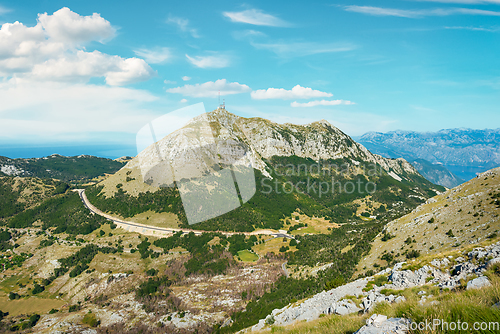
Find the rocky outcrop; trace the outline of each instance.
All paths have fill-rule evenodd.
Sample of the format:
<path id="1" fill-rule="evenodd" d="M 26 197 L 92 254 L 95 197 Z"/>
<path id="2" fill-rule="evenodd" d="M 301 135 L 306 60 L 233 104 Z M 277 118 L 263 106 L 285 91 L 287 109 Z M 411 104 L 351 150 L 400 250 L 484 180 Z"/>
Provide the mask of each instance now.
<path id="1" fill-rule="evenodd" d="M 369 279 L 365 278 L 347 284 L 337 288 L 319 293 L 303 302 L 299 304 L 291 304 L 281 309 L 276 309 L 264 319 L 261 319 L 258 324 L 252 327 L 252 330 L 259 330 L 263 328 L 268 324 L 273 324 L 282 326 L 290 324 L 296 321 L 310 321 L 318 318 L 322 314 L 339 314 L 343 315 L 356 312 L 360 310 L 353 301 L 343 298 L 349 295 L 352 296 L 359 296 L 365 293 L 362 291 L 366 286 Z"/>
<path id="2" fill-rule="evenodd" d="M 477 289 L 485 287 L 492 285 L 491 284 L 486 276 L 482 276 L 472 280 L 467 283 L 467 290 L 473 289 Z"/>
<path id="3" fill-rule="evenodd" d="M 398 290 L 430 284 L 437 286 L 443 289 L 447 288 L 452 289 L 456 288 L 469 279 L 473 277 L 467 284 L 467 289 L 476 289 L 492 285 L 484 274 L 487 266 L 493 261 L 492 265 L 499 262 L 498 257 L 500 253 L 500 242 L 483 248 L 476 248 L 472 251 L 456 258 L 446 257 L 432 260 L 429 265 L 425 265 L 416 270 L 403 270 L 405 262 L 397 263 L 393 268 L 389 268 L 376 275 L 387 275 L 389 281 L 382 286 L 373 285 L 373 289 L 366 291 L 368 284 L 374 277 L 363 278 L 331 290 L 321 292 L 299 304 L 291 304 L 283 308 L 274 310 L 265 319 L 261 319 L 258 324 L 252 327 L 251 331 L 262 330 L 265 326 L 270 324 L 282 326 L 289 325 L 296 321 L 310 321 L 318 318 L 322 314 L 336 314 L 343 315 L 360 312 L 368 313 L 372 311 L 374 306 L 379 303 L 397 303 L 406 301 L 405 297 L 391 294 L 387 296 L 381 292 L 385 289 L 391 289 Z M 388 319 L 384 316 L 378 315 L 373 315 L 364 327 L 357 332 L 361 334 L 376 333 L 406 333 L 408 329 L 409 319 Z M 432 297 L 423 290 L 418 293 L 421 299 L 420 304 L 428 303 Z M 431 300 L 430 304 L 437 304 L 437 300 Z"/>
<path id="4" fill-rule="evenodd" d="M 366 322 L 367 324 L 357 331 L 356 330 L 355 334 L 387 334 L 385 333 L 402 334 L 407 333 L 410 328 L 410 320 L 402 318 L 387 318 L 387 316 L 378 314 L 373 314 Z"/>

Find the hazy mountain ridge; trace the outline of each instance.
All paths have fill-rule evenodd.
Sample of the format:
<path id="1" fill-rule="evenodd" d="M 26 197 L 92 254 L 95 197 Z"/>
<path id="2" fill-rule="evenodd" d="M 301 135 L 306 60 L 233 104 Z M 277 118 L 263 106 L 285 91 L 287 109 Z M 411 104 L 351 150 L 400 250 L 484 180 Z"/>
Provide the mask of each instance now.
<path id="1" fill-rule="evenodd" d="M 482 172 L 500 165 L 500 129 L 491 129 L 479 130 L 464 128 L 447 129 L 436 132 L 392 131 L 387 133 L 369 132 L 359 138 L 359 142 L 366 146 L 371 150 L 382 155 L 393 158 L 402 157 L 410 161 L 418 158 L 426 160 L 434 164 L 442 164 L 461 178 L 470 179 L 475 176 L 475 172 Z"/>
<path id="2" fill-rule="evenodd" d="M 409 161 L 425 178 L 434 183 L 444 186 L 448 188 L 452 188 L 461 184 L 465 181 L 455 175 L 450 171 L 442 165 L 437 164 L 433 164 L 428 161 L 424 159 L 416 159 Z"/>

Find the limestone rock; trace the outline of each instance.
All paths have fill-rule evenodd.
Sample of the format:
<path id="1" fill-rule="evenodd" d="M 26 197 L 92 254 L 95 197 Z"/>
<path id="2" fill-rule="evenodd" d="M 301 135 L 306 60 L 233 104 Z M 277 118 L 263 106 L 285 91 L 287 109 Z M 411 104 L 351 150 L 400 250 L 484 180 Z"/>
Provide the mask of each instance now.
<path id="1" fill-rule="evenodd" d="M 490 286 L 491 284 L 489 280 L 486 276 L 481 276 L 472 280 L 467 283 L 467 290 L 480 288 Z"/>
<path id="2" fill-rule="evenodd" d="M 410 320 L 402 318 L 393 318 L 387 319 L 387 317 L 383 315 L 374 314 L 367 320 L 367 324 L 357 331 L 355 334 L 382 334 L 391 333 L 400 334 L 407 333 L 409 329 L 410 324 Z"/>

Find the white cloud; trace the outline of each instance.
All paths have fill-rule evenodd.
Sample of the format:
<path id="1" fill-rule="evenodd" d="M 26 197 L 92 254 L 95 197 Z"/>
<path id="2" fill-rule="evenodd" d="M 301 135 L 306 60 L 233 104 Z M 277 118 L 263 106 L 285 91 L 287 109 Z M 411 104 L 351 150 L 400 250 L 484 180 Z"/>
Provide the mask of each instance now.
<path id="1" fill-rule="evenodd" d="M 192 57 L 186 54 L 186 57 L 190 63 L 197 67 L 202 68 L 222 68 L 230 66 L 230 59 L 227 55 L 214 54 L 212 55 L 200 56 L 196 56 Z"/>
<path id="2" fill-rule="evenodd" d="M 291 103 L 291 107 L 307 107 L 324 106 L 345 105 L 351 105 L 356 103 L 350 101 L 344 100 L 315 100 L 317 101 L 312 101 L 304 103 L 300 103 L 295 101 Z"/>
<path id="3" fill-rule="evenodd" d="M 360 13 L 377 16 L 388 16 L 409 17 L 407 18 L 420 16 L 419 11 L 409 10 L 398 9 L 384 8 L 368 6 L 363 6 L 351 5 L 344 8 L 347 11 Z"/>
<path id="4" fill-rule="evenodd" d="M 286 90 L 282 88 L 269 88 L 266 90 L 257 90 L 251 92 L 251 97 L 254 99 L 303 99 L 323 97 L 329 97 L 333 96 L 333 94 L 316 90 L 298 85 L 296 85 L 290 90 Z"/>
<path id="5" fill-rule="evenodd" d="M 171 53 L 170 49 L 166 47 L 161 47 L 163 48 L 151 49 L 153 50 L 147 49 L 142 49 L 134 50 L 134 53 L 138 56 L 145 59 L 148 63 L 154 64 L 158 64 L 167 62 L 171 57 Z"/>
<path id="6" fill-rule="evenodd" d="M 10 12 L 13 11 L 5 7 L 1 6 L 0 7 L 0 15 L 2 15 Z"/>
<path id="7" fill-rule="evenodd" d="M 186 99 L 182 99 L 181 98 L 180 103 L 186 103 L 189 101 Z"/>
<path id="8" fill-rule="evenodd" d="M 291 25 L 289 23 L 274 16 L 269 14 L 267 14 L 260 10 L 256 9 L 250 9 L 239 12 L 223 12 L 223 16 L 227 17 L 233 22 L 243 23 L 262 26 L 267 26 L 286 27 Z"/>
<path id="9" fill-rule="evenodd" d="M 191 36 L 195 38 L 199 38 L 200 37 L 196 29 L 190 27 L 189 20 L 184 18 L 169 16 L 169 17 L 166 22 L 173 25 L 177 26 L 177 28 L 183 32 L 185 32 L 191 34 Z"/>
<path id="10" fill-rule="evenodd" d="M 99 14 L 95 13 L 90 16 L 81 16 L 65 7 L 49 15 L 46 13 L 38 15 L 38 21 L 43 27 L 46 34 L 53 40 L 65 43 L 74 43 L 78 44 L 96 40 L 101 42 L 114 36 L 115 30 L 108 21 L 102 18 Z"/>
<path id="11" fill-rule="evenodd" d="M 80 50 L 75 54 L 70 54 L 66 56 L 49 60 L 34 66 L 31 73 L 31 77 L 38 80 L 61 81 L 87 81 L 92 77 L 104 77 L 108 85 L 123 85 L 149 79 L 154 74 L 149 67 L 142 59 L 134 58 L 130 58 L 124 59 L 118 56 L 111 56 L 98 51 L 86 52 Z"/>
<path id="12" fill-rule="evenodd" d="M 446 16 L 459 14 L 468 15 L 498 16 L 500 16 L 500 12 L 469 8 L 444 8 L 426 9 L 412 10 L 387 8 L 367 6 L 350 5 L 343 8 L 347 11 L 361 13 L 376 16 L 392 16 L 410 18 L 417 18 L 429 16 Z"/>
<path id="13" fill-rule="evenodd" d="M 0 138 L 0 142 L 30 143 L 47 142 L 75 141 L 82 140 L 86 142 L 98 141 L 97 137 L 108 133 L 106 140 L 112 141 L 113 135 L 109 139 L 109 133 L 134 133 L 153 116 L 145 104 L 159 99 L 147 91 L 128 88 L 83 84 L 72 84 L 56 82 L 42 82 L 13 78 L 0 83 Z"/>
<path id="14" fill-rule="evenodd" d="M 239 40 L 247 38 L 258 37 L 263 37 L 267 35 L 262 32 L 258 31 L 250 29 L 248 30 L 239 31 L 235 31 L 231 34 L 234 38 Z"/>
<path id="15" fill-rule="evenodd" d="M 188 81 L 192 79 L 191 77 L 187 76 L 183 76 L 182 79 L 184 81 Z"/>
<path id="16" fill-rule="evenodd" d="M 415 0 L 413 1 L 428 2 L 432 2 L 447 3 L 466 4 L 500 4 L 500 0 Z"/>
<path id="17" fill-rule="evenodd" d="M 131 58 L 126 59 L 101 53 L 99 51 L 87 52 L 80 48 L 81 44 L 95 40 L 100 41 L 112 37 L 115 30 L 111 27 L 110 23 L 97 14 L 90 16 L 81 16 L 71 11 L 67 8 L 63 8 L 52 15 L 44 14 L 39 15 L 37 24 L 33 27 L 28 27 L 19 22 L 3 24 L 0 29 L 0 77 L 9 77 L 30 78 L 38 80 L 72 81 L 79 82 L 88 80 L 92 77 L 104 77 L 109 85 L 119 85 L 132 83 L 149 79 L 155 73 L 143 59 Z"/>
<path id="18" fill-rule="evenodd" d="M 166 80 L 164 80 L 164 83 L 167 84 L 176 84 L 176 81 Z"/>
<path id="19" fill-rule="evenodd" d="M 475 31 L 494 32 L 500 32 L 500 27 L 492 27 L 488 28 L 484 27 L 464 26 L 452 26 L 448 27 L 448 26 L 444 28 L 446 29 L 455 30 L 466 30 Z"/>
<path id="20" fill-rule="evenodd" d="M 228 83 L 225 79 L 221 79 L 214 82 L 210 81 L 202 84 L 189 85 L 168 89 L 167 88 L 167 92 L 172 93 L 176 93 L 192 97 L 217 97 L 220 91 L 220 95 L 228 95 L 244 93 L 251 91 L 251 88 L 244 84 L 239 84 L 238 82 Z"/>
<path id="21" fill-rule="evenodd" d="M 289 58 L 306 56 L 315 54 L 343 52 L 350 51 L 356 49 L 356 45 L 345 43 L 324 43 L 324 44 L 313 42 L 303 42 L 281 43 L 259 43 L 251 42 L 251 45 L 258 49 L 262 49 L 270 51 L 274 53 L 279 57 L 284 58 Z"/>

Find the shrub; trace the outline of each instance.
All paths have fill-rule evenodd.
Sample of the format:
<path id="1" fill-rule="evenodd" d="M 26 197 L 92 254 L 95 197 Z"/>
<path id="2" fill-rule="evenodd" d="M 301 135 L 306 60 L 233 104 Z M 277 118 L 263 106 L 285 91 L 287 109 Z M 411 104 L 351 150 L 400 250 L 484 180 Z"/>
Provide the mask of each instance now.
<path id="1" fill-rule="evenodd" d="M 395 237 L 396 236 L 392 235 L 386 231 L 384 231 L 381 241 L 383 241 L 384 242 L 389 240 Z"/>
<path id="2" fill-rule="evenodd" d="M 43 286 L 42 286 L 37 283 L 36 282 L 32 291 L 32 294 L 37 294 L 43 292 L 45 290 Z"/>
<path id="3" fill-rule="evenodd" d="M 419 251 L 417 250 L 412 250 L 406 253 L 406 258 L 408 259 L 417 258 L 421 255 Z"/>
<path id="4" fill-rule="evenodd" d="M 335 278 L 325 283 L 325 290 L 330 290 L 342 285 L 345 284 L 345 280 L 344 277 L 340 276 L 338 276 Z"/>
<path id="5" fill-rule="evenodd" d="M 148 270 L 147 269 L 146 274 L 149 276 L 155 276 L 158 272 L 159 271 L 153 268 L 152 268 Z"/>
<path id="6" fill-rule="evenodd" d="M 95 314 L 90 312 L 86 314 L 81 322 L 91 327 L 97 327 L 100 323 Z"/>
<path id="7" fill-rule="evenodd" d="M 392 260 L 393 262 L 394 257 L 391 253 L 386 253 L 381 256 L 381 259 L 386 261 L 389 264 Z"/>
<path id="8" fill-rule="evenodd" d="M 270 315 L 272 316 L 267 317 L 265 321 L 267 323 L 265 324 L 272 325 L 276 322 L 275 321 L 274 316 Z"/>
<path id="9" fill-rule="evenodd" d="M 22 297 L 18 294 L 13 292 L 10 292 L 9 295 L 9 299 L 12 300 L 20 299 Z"/>
<path id="10" fill-rule="evenodd" d="M 282 246 L 281 248 L 280 246 L 279 252 L 285 252 L 289 250 L 289 247 L 287 246 Z"/>
<path id="11" fill-rule="evenodd" d="M 80 308 L 80 306 L 78 305 L 70 305 L 68 310 L 70 311 L 68 312 L 75 312 L 79 310 Z"/>

